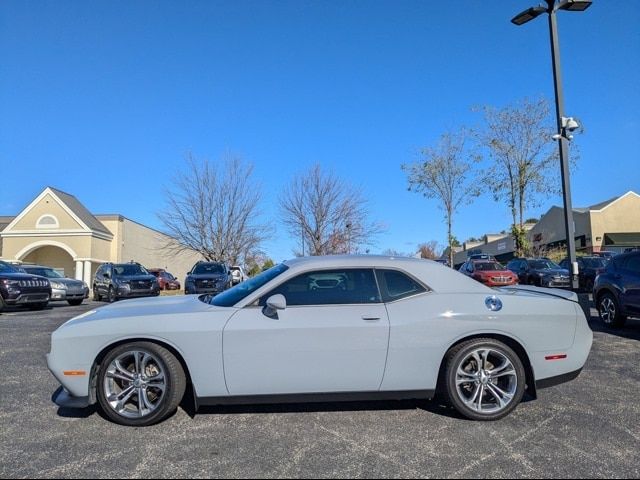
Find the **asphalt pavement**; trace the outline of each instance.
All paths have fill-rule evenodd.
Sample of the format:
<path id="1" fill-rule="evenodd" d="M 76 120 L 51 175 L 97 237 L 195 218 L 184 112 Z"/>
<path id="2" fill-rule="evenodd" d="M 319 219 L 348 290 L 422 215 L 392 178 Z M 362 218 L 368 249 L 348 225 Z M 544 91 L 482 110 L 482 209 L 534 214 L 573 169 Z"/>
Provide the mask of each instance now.
<path id="1" fill-rule="evenodd" d="M 522 478 L 640 477 L 640 321 L 634 319 L 621 331 L 604 331 L 594 317 L 591 322 L 596 334 L 592 353 L 581 377 L 570 383 L 541 391 L 537 400 L 523 403 L 509 417 L 494 423 L 471 422 L 460 417 L 451 409 L 435 402 L 384 402 L 208 408 L 194 414 L 181 409 L 164 423 L 144 429 L 125 428 L 106 421 L 95 409 L 76 411 L 59 409 L 49 401 L 58 384 L 46 368 L 45 355 L 49 350 L 50 333 L 65 321 L 97 305 L 88 301 L 80 307 L 56 306 L 40 312 L 13 310 L 0 314 L 0 478 L 113 478 L 219 477 L 226 478 L 302 477 L 307 478 L 342 477 L 390 478 L 405 477 Z"/>

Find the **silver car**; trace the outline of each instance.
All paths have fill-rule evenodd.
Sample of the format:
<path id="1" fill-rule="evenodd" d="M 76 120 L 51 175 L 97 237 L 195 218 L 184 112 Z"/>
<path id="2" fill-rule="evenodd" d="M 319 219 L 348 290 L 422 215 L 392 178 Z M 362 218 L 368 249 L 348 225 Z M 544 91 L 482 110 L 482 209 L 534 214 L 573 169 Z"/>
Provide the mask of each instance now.
<path id="1" fill-rule="evenodd" d="M 47 278 L 51 285 L 53 291 L 49 302 L 65 301 L 74 306 L 80 305 L 89 295 L 89 288 L 85 282 L 65 277 L 52 268 L 38 265 L 21 265 L 21 269 L 29 274 L 36 275 Z"/>
<path id="2" fill-rule="evenodd" d="M 438 389 L 462 415 L 475 420 L 496 420 L 512 412 L 527 390 L 534 398 L 538 389 L 576 379 L 587 360 L 593 336 L 574 292 L 518 286 L 494 290 L 434 261 L 372 256 L 333 256 L 295 259 L 279 265 L 216 296 L 190 296 L 133 300 L 90 311 L 66 323 L 53 333 L 47 366 L 62 385 L 52 397 L 59 406 L 82 408 L 97 402 L 109 419 L 124 425 L 141 426 L 159 422 L 175 411 L 188 388 L 198 405 L 377 399 L 431 398 Z M 323 286 L 317 289 L 318 279 L 339 279 Z"/>

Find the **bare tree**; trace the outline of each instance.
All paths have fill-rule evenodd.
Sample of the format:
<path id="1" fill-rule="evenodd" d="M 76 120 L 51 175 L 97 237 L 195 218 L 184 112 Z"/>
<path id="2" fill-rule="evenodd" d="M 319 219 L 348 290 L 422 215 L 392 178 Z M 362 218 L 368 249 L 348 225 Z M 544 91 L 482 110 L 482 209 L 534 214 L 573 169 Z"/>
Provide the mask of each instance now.
<path id="1" fill-rule="evenodd" d="M 325 173 L 317 164 L 307 172 L 297 176 L 283 192 L 279 201 L 284 223 L 294 238 L 300 239 L 302 249 L 295 254 L 307 254 L 311 256 L 358 252 L 359 247 L 372 244 L 374 237 L 383 231 L 381 226 L 368 220 L 367 202 L 358 189 L 339 179 L 333 172 Z"/>
<path id="2" fill-rule="evenodd" d="M 418 246 L 418 251 L 420 258 L 434 260 L 440 258 L 442 255 L 442 250 L 436 240 L 432 240 L 428 242 L 423 243 Z"/>
<path id="3" fill-rule="evenodd" d="M 421 153 L 423 159 L 416 163 L 402 166 L 403 170 L 408 173 L 409 189 L 423 194 L 426 198 L 435 199 L 439 202 L 439 207 L 444 211 L 447 227 L 450 265 L 453 265 L 453 251 L 454 237 L 452 233 L 453 218 L 459 207 L 470 202 L 479 194 L 473 166 L 478 159 L 467 150 L 466 145 L 467 130 L 461 128 L 456 134 L 450 133 L 443 134 L 436 146 L 424 148 Z"/>
<path id="4" fill-rule="evenodd" d="M 495 201 L 505 201 L 511 212 L 513 223 L 512 231 L 516 240 L 516 250 L 520 253 L 524 247 L 526 239 L 523 220 L 526 209 L 535 205 L 539 198 L 559 191 L 558 175 L 554 175 L 554 168 L 559 164 L 557 148 L 551 140 L 555 128 L 551 115 L 549 102 L 543 98 L 535 100 L 526 99 L 501 109 L 488 106 L 480 107 L 487 127 L 477 133 L 480 143 L 486 148 L 492 161 L 492 165 L 485 175 L 484 182 L 492 190 Z"/>
<path id="5" fill-rule="evenodd" d="M 220 261 L 236 264 L 244 262 L 245 258 L 260 252 L 260 245 L 270 233 L 268 228 L 258 222 L 261 193 L 260 187 L 253 178 L 253 166 L 245 163 L 240 159 L 228 154 L 219 162 L 213 163 L 208 160 L 199 160 L 189 154 L 186 160 L 186 170 L 176 175 L 172 188 L 166 190 L 167 206 L 157 215 L 164 224 L 167 235 L 172 239 L 164 248 L 173 253 L 188 251 L 198 252 L 208 261 Z"/>

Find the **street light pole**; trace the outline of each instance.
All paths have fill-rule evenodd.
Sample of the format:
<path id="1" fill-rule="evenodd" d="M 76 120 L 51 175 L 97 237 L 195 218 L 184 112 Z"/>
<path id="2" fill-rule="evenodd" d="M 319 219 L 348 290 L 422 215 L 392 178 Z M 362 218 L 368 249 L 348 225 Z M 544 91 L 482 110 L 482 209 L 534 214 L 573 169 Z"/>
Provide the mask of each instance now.
<path id="1" fill-rule="evenodd" d="M 578 12 L 583 11 L 591 6 L 593 0 L 558 0 L 546 0 L 547 7 L 541 5 L 527 9 L 516 16 L 511 20 L 515 25 L 520 26 L 525 24 L 545 13 L 549 15 L 549 26 L 551 41 L 551 49 L 553 69 L 557 124 L 557 134 L 552 137 L 559 142 L 559 149 L 564 209 L 566 241 L 571 271 L 570 270 L 572 288 L 577 291 L 579 286 L 578 277 L 578 265 L 576 259 L 575 236 L 575 228 L 571 198 L 570 181 L 569 156 L 568 145 L 571 137 L 569 133 L 579 126 L 574 119 L 564 117 L 564 97 L 562 87 L 562 81 L 557 23 L 557 11 L 562 10 Z"/>
<path id="2" fill-rule="evenodd" d="M 564 95 L 562 85 L 562 80 L 557 23 L 557 16 L 554 6 L 555 0 L 547 0 L 549 7 L 549 26 L 551 42 L 551 50 L 553 69 L 557 124 L 559 138 L 558 138 L 563 197 L 566 240 L 570 266 L 571 281 L 573 290 L 577 290 L 579 287 L 575 240 L 575 228 L 571 196 L 569 158 L 568 146 L 569 140 L 564 123 Z"/>

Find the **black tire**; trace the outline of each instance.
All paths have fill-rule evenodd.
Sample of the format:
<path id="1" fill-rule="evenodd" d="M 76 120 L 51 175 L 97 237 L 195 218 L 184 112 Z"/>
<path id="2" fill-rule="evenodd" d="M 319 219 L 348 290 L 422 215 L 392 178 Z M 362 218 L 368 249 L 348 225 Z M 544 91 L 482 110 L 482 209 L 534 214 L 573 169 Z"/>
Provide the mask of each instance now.
<path id="1" fill-rule="evenodd" d="M 615 296 L 610 292 L 604 292 L 599 297 L 597 307 L 600 319 L 606 327 L 613 328 L 620 328 L 625 325 L 627 318 L 621 314 L 619 304 Z"/>
<path id="2" fill-rule="evenodd" d="M 78 299 L 74 300 L 68 300 L 68 304 L 72 306 L 78 306 L 82 304 L 83 300 L 84 299 Z"/>
<path id="3" fill-rule="evenodd" d="M 493 421 L 501 419 L 511 413 L 521 401 L 525 392 L 526 382 L 526 373 L 521 359 L 511 348 L 498 340 L 487 338 L 480 338 L 464 342 L 451 349 L 445 357 L 445 370 L 444 374 L 445 390 L 448 400 L 459 413 L 472 420 L 483 421 Z M 488 349 L 508 359 L 513 368 L 516 384 L 509 402 L 499 410 L 494 412 L 482 412 L 468 406 L 461 397 L 456 382 L 459 367 L 464 367 L 463 363 L 474 351 L 480 349 Z M 480 405 L 482 405 L 482 399 L 486 397 L 497 398 L 489 392 L 489 385 L 485 386 L 478 383 L 477 387 L 481 398 Z M 460 390 L 468 389 L 475 390 L 473 381 L 465 385 L 460 385 Z M 489 381 L 491 387 L 498 384 L 498 380 Z M 477 398 L 474 393 L 472 398 Z M 503 377 L 504 381 L 508 380 Z"/>
<path id="4" fill-rule="evenodd" d="M 95 287 L 94 285 L 93 290 L 93 301 L 101 301 L 102 299 L 102 298 L 98 292 L 96 285 Z"/>
<path id="5" fill-rule="evenodd" d="M 2 313 L 5 307 L 4 298 L 3 300 L 2 295 L 0 295 L 0 313 Z"/>
<path id="6" fill-rule="evenodd" d="M 97 374 L 96 388 L 98 404 L 107 418 L 116 423 L 127 426 L 144 427 L 158 423 L 164 420 L 176 411 L 184 396 L 186 389 L 186 375 L 179 360 L 168 350 L 156 344 L 149 342 L 135 342 L 116 347 L 109 352 L 103 360 Z M 135 418 L 129 418 L 118 413 L 111 406 L 106 397 L 105 380 L 109 366 L 115 359 L 131 351 L 138 351 L 152 355 L 160 362 L 166 381 L 166 387 L 164 395 L 159 401 L 155 410 L 146 416 Z"/>
<path id="7" fill-rule="evenodd" d="M 111 285 L 108 290 L 107 299 L 107 300 L 109 303 L 113 303 L 117 301 L 118 299 L 117 295 L 114 288 Z"/>

